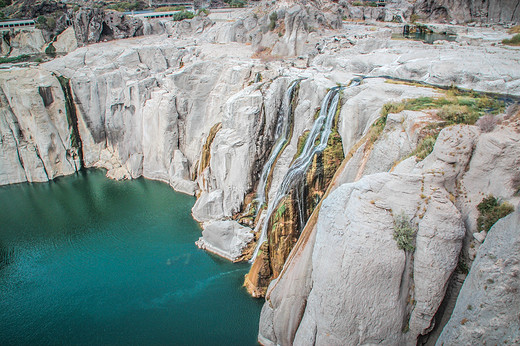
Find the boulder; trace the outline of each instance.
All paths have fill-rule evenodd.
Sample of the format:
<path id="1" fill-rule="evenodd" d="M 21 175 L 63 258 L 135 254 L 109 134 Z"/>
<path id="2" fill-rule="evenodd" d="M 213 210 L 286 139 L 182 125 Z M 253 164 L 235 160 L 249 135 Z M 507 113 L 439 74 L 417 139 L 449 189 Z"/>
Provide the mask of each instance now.
<path id="1" fill-rule="evenodd" d="M 242 255 L 242 251 L 249 242 L 253 240 L 254 236 L 251 228 L 245 227 L 239 224 L 236 221 L 227 220 L 223 221 L 213 221 L 203 224 L 203 229 L 202 236 L 196 243 L 198 247 L 216 254 L 229 260 L 234 261 L 238 259 Z"/>
<path id="2" fill-rule="evenodd" d="M 520 214 L 517 207 L 516 212 L 498 221 L 489 232 L 485 241 L 479 249 L 475 260 L 458 296 L 455 308 L 448 323 L 444 328 L 436 344 L 440 345 L 459 344 L 520 344 L 520 322 L 518 315 L 520 308 L 520 281 L 518 277 L 520 273 Z"/>

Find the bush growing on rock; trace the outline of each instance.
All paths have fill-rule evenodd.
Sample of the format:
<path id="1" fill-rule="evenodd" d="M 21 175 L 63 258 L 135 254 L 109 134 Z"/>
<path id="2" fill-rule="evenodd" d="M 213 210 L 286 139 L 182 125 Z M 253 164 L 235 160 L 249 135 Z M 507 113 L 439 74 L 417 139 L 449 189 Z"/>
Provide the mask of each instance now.
<path id="1" fill-rule="evenodd" d="M 476 124 L 481 130 L 481 131 L 485 133 L 490 132 L 495 128 L 496 124 L 496 120 L 494 116 L 490 114 L 487 114 L 479 119 Z"/>
<path id="2" fill-rule="evenodd" d="M 394 229 L 393 236 L 394 240 L 396 240 L 398 248 L 405 251 L 412 252 L 415 250 L 415 238 L 417 231 L 405 214 L 402 213 L 394 217 Z"/>
<path id="3" fill-rule="evenodd" d="M 516 34 L 510 39 L 504 39 L 502 42 L 503 44 L 508 45 L 516 46 L 520 46 L 520 34 Z"/>
<path id="4" fill-rule="evenodd" d="M 272 12 L 269 17 L 270 21 L 269 28 L 270 31 L 273 31 L 275 29 L 278 18 L 277 12 Z"/>
<path id="5" fill-rule="evenodd" d="M 181 21 L 185 19 L 190 19 L 194 18 L 195 14 L 193 12 L 187 11 L 181 11 L 176 13 L 175 13 L 172 18 L 173 21 Z"/>
<path id="6" fill-rule="evenodd" d="M 489 231 L 494 224 L 500 219 L 506 216 L 514 211 L 514 207 L 510 204 L 506 202 L 500 204 L 498 199 L 495 197 L 490 195 L 482 200 L 480 204 L 478 204 L 477 208 L 480 214 L 477 220 L 478 231 Z"/>

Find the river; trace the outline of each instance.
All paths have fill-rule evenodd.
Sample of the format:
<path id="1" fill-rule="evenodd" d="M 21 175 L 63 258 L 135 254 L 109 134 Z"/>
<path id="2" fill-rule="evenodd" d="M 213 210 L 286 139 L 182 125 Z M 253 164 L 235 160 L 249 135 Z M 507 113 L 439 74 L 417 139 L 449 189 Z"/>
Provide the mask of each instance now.
<path id="1" fill-rule="evenodd" d="M 47 183 L 22 184 L 0 187 L 0 342 L 4 345 L 49 344 L 236 345 L 256 345 L 259 314 L 262 302 L 249 297 L 241 286 L 248 264 L 233 264 L 198 249 L 194 244 L 200 235 L 200 229 L 189 213 L 196 198 L 177 193 L 164 183 L 142 179 L 120 182 L 107 179 L 101 170 L 88 170 Z"/>

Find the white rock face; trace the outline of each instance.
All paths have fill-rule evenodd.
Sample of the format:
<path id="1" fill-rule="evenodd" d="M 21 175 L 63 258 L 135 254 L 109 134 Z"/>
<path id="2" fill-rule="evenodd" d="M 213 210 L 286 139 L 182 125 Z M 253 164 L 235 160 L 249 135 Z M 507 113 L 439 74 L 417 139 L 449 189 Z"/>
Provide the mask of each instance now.
<path id="1" fill-rule="evenodd" d="M 276 321 L 282 316 L 287 317 L 287 309 L 298 310 L 297 306 L 303 304 L 305 297 L 296 298 L 299 294 L 293 291 L 302 281 L 306 283 L 310 279 L 298 276 L 289 283 L 288 279 L 270 287 L 269 300 L 263 310 L 269 310 L 271 305 L 273 331 L 266 327 L 266 317 L 262 317 L 260 330 L 261 338 L 267 338 L 276 344 L 316 344 L 339 345 L 383 342 L 391 344 L 414 342 L 418 336 L 430 327 L 431 320 L 442 300 L 448 279 L 457 264 L 464 231 L 460 214 L 451 202 L 440 181 L 430 174 L 420 175 L 398 175 L 386 173 L 368 176 L 355 183 L 342 185 L 326 199 L 320 211 L 314 244 L 309 242 L 306 246 L 312 246 L 312 259 L 301 256 L 291 263 L 286 275 L 294 275 L 293 270 L 306 276 L 312 271 L 310 289 L 302 316 L 292 316 L 296 319 L 301 318 L 299 326 L 293 322 L 289 330 L 277 327 Z M 403 212 L 418 229 L 415 254 L 413 262 L 400 250 L 392 237 L 394 216 Z M 421 186 L 431 194 L 427 200 L 420 199 Z M 287 304 L 277 305 L 286 299 L 297 300 L 289 308 Z M 313 269 L 305 271 L 298 261 Z M 402 333 L 406 326 L 410 330 L 406 333 Z"/>
<path id="2" fill-rule="evenodd" d="M 11 36 L 9 44 L 10 46 L 10 56 L 15 57 L 24 54 L 30 54 L 41 53 L 44 48 L 45 44 L 45 40 L 42 33 L 39 29 L 31 28 L 33 29 L 22 29 L 16 32 Z"/>
<path id="3" fill-rule="evenodd" d="M 0 185 L 26 181 L 33 182 L 47 181 L 61 175 L 73 174 L 79 167 L 79 161 L 72 156 L 75 151 L 71 143 L 71 129 L 67 120 L 64 95 L 59 83 L 49 72 L 38 69 L 21 69 L 0 74 L 0 108 L 1 114 L 0 127 L 2 136 L 0 160 Z"/>
<path id="4" fill-rule="evenodd" d="M 436 345 L 461 344 L 520 344 L 520 322 L 518 318 L 518 311 L 520 311 L 520 281 L 518 277 L 520 270 L 520 214 L 517 206 L 517 211 L 497 222 L 490 231 L 483 245 L 479 248 L 477 256 L 459 294 L 455 308 L 449 322 L 444 328 L 438 340 Z"/>
<path id="5" fill-rule="evenodd" d="M 418 336 L 427 332 L 433 327 L 433 318 L 444 296 L 449 277 L 458 263 L 459 252 L 466 232 L 462 216 L 454 204 L 449 192 L 462 177 L 470 161 L 478 129 L 472 126 L 453 126 L 441 131 L 433 152 L 424 161 L 406 160 L 396 167 L 395 173 L 383 173 L 365 176 L 356 183 L 344 184 L 331 193 L 323 203 L 316 227 L 302 244 L 294 250 L 281 276 L 269 289 L 267 301 L 262 313 L 259 339 L 265 344 L 348 344 L 384 342 L 391 344 L 416 343 Z M 418 227 L 413 262 L 398 248 L 393 237 L 393 216 L 402 212 Z"/>
<path id="6" fill-rule="evenodd" d="M 73 51 L 78 48 L 78 44 L 73 27 L 70 27 L 65 30 L 59 35 L 57 37 L 53 45 L 55 48 L 57 53 L 68 53 Z"/>
<path id="7" fill-rule="evenodd" d="M 203 228 L 202 237 L 195 243 L 201 248 L 233 261 L 237 260 L 242 254 L 244 248 L 254 237 L 252 229 L 243 226 L 234 221 L 228 220 L 224 221 L 214 221 L 203 224 Z"/>

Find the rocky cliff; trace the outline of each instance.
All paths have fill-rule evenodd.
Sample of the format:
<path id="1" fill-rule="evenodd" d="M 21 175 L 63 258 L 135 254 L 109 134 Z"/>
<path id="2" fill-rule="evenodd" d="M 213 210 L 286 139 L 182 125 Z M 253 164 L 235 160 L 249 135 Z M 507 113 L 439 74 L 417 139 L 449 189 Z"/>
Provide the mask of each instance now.
<path id="1" fill-rule="evenodd" d="M 415 3 L 414 8 L 415 13 L 425 19 L 433 21 L 437 21 L 465 23 L 473 22 L 494 23 L 518 23 L 520 20 L 520 2 L 517 0 L 492 0 L 488 1 L 482 0 L 465 0 L 461 1 L 447 0 L 421 0 Z"/>
<path id="2" fill-rule="evenodd" d="M 515 49 L 499 45 L 506 32 L 489 29 L 457 28 L 458 41 L 432 44 L 391 39 L 392 27 L 341 23 L 336 12 L 319 13 L 315 4 L 273 7 L 259 6 L 254 12 L 246 11 L 232 21 L 212 23 L 208 18 L 142 27 L 160 34 L 88 45 L 43 65 L 0 70 L 1 184 L 44 181 L 87 167 L 103 167 L 112 179 L 130 179 L 142 176 L 169 183 L 174 189 L 198 196 L 191 213 L 205 228 L 197 245 L 231 260 L 255 259 L 245 284 L 253 295 L 267 296 L 261 318 L 259 338 L 263 344 L 343 344 L 364 343 L 415 344 L 452 313 L 443 307 L 457 266 L 470 265 L 487 231 L 478 232 L 478 204 L 489 194 L 517 205 L 520 176 L 520 117 L 513 99 L 520 97 L 520 59 Z M 481 93 L 458 90 L 452 86 L 476 90 Z M 502 94 L 499 100 L 482 92 Z"/>

